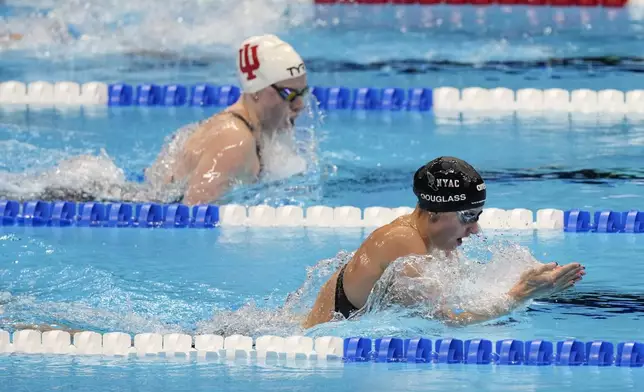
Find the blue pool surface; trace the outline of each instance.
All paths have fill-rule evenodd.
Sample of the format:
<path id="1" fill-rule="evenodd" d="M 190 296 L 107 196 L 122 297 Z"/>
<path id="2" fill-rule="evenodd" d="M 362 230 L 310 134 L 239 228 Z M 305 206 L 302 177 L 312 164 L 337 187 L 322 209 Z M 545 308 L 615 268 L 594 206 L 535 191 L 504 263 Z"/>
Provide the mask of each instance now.
<path id="1" fill-rule="evenodd" d="M 526 264 L 524 250 L 540 261 L 582 262 L 588 273 L 575 289 L 550 299 L 540 299 L 504 318 L 460 329 L 390 310 L 368 314 L 359 321 L 327 323 L 305 331 L 298 324 L 323 283 L 340 261 L 339 252 L 355 250 L 372 229 L 275 228 L 143 229 L 23 227 L 0 227 L 0 328 L 12 331 L 17 325 L 48 324 L 96 332 L 157 333 L 276 335 L 457 338 L 514 339 L 644 341 L 641 330 L 644 313 L 642 238 L 639 234 L 565 233 L 561 231 L 484 231 L 484 237 L 465 243 L 465 264 L 477 260 L 482 275 L 500 261 L 510 269 Z M 559 26 L 546 22 L 535 27 L 490 11 L 484 25 L 469 22 L 460 27 L 423 28 L 412 24 L 413 12 L 341 16 L 334 25 L 310 5 L 260 0 L 252 9 L 222 1 L 168 2 L 164 7 L 147 0 L 134 3 L 89 1 L 82 9 L 73 1 L 0 1 L 0 34 L 34 29 L 22 42 L 0 46 L 0 80 L 45 81 L 212 84 L 236 84 L 233 68 L 238 43 L 248 35 L 273 31 L 294 45 L 306 60 L 311 86 L 430 88 L 441 87 L 612 89 L 623 91 L 642 89 L 642 25 L 634 11 L 620 11 L 612 22 L 595 9 L 588 25 L 578 25 L 575 6 L 565 11 L 570 23 Z M 296 176 L 237 189 L 226 198 L 225 203 L 314 206 L 398 207 L 415 205 L 410 186 L 413 172 L 422 164 L 439 155 L 454 155 L 469 161 L 482 173 L 488 185 L 488 208 L 641 210 L 643 201 L 644 115 L 518 113 L 358 112 L 346 110 L 300 119 L 297 144 L 307 149 L 307 169 Z M 40 355 L 0 355 L 0 383 L 9 391 L 60 390 L 225 390 L 394 390 L 642 390 L 642 368 L 415 364 L 387 363 L 267 364 L 155 358 L 119 358 Z M 153 162 L 166 138 L 182 126 L 207 118 L 221 108 L 99 107 L 85 110 L 0 107 L 0 189 L 23 171 L 34 174 L 16 185 L 23 190 L 38 184 L 37 175 L 78 156 L 104 154 L 130 181 L 139 181 L 143 170 Z M 494 278 L 501 281 L 508 276 L 501 270 Z M 505 248 L 506 242 L 516 243 L 520 248 Z M 105 174 L 95 168 L 89 176 Z M 473 15 L 463 10 L 466 22 Z"/>
<path id="2" fill-rule="evenodd" d="M 48 358 L 44 360 L 23 357 L 15 360 L 15 364 L 6 375 L 7 387 L 17 391 L 26 391 L 38 388 L 113 390 L 133 389 L 138 390 L 208 390 L 214 387 L 223 391 L 273 390 L 298 391 L 304 386 L 309 390 L 314 391 L 367 389 L 372 390 L 389 390 L 397 388 L 413 391 L 441 391 L 447 389 L 458 391 L 484 390 L 497 391 L 534 390 L 537 384 L 539 390 L 638 390 L 642 387 L 641 369 L 621 368 L 503 367 L 457 365 L 429 366 L 398 364 L 354 364 L 348 367 L 315 368 L 272 366 L 252 367 L 242 364 L 224 366 L 213 363 L 186 362 L 179 360 L 139 360 L 135 361 L 119 360 L 70 359 Z M 36 371 L 44 377 L 30 378 Z M 109 383 L 109 387 L 98 387 L 100 383 Z"/>

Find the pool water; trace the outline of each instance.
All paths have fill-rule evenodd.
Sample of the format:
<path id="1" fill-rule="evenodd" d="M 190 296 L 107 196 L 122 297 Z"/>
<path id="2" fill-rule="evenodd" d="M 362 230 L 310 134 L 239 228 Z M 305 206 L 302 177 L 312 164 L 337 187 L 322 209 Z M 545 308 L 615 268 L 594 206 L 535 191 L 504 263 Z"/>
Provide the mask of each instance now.
<path id="1" fill-rule="evenodd" d="M 204 390 L 214 388 L 223 391 L 273 390 L 296 391 L 305 386 L 309 390 L 314 391 L 367 389 L 372 390 L 389 390 L 397 388 L 413 391 L 439 391 L 447 389 L 458 391 L 484 390 L 505 391 L 545 389 L 557 389 L 597 391 L 606 390 L 639 390 L 642 385 L 639 369 L 613 367 L 601 369 L 586 367 L 511 367 L 448 365 L 366 364 L 362 363 L 341 367 L 267 366 L 249 367 L 243 364 L 225 366 L 210 362 L 186 362 L 181 360 L 161 360 L 157 359 L 127 360 L 82 358 L 76 359 L 50 357 L 46 359 L 23 357 L 15 360 L 15 365 L 6 373 L 7 387 L 17 391 L 27 391 L 34 388 L 119 390 L 127 389 L 142 390 Z M 97 381 L 109 382 L 109 387 L 97 387 Z M 34 371 L 47 377 L 33 378 Z"/>
<path id="2" fill-rule="evenodd" d="M 119 331 L 130 333 L 159 332 L 242 334 L 255 337 L 263 335 L 354 336 L 444 337 L 502 339 L 593 340 L 622 341 L 641 338 L 638 333 L 644 314 L 639 276 L 644 272 L 640 263 L 636 263 L 639 251 L 637 234 L 590 234 L 487 232 L 491 244 L 509 240 L 530 248 L 538 259 L 565 262 L 581 259 L 587 268 L 587 278 L 573 291 L 546 301 L 538 301 L 502 319 L 454 330 L 434 322 L 390 314 L 369 314 L 362 321 L 330 323 L 305 331 L 300 328 L 296 316 L 281 309 L 287 296 L 307 282 L 307 268 L 324 271 L 317 261 L 334 257 L 339 250 L 354 250 L 369 232 L 362 229 L 295 229 L 223 228 L 212 230 L 167 230 L 67 228 L 12 228 L 4 228 L 1 239 L 4 289 L 12 295 L 4 297 L 4 319 L 30 323 L 53 323 L 71 328 L 102 332 Z M 20 356 L 0 358 L 1 375 L 17 388 L 62 387 L 88 388 L 98 380 L 116 379 L 112 388 L 136 385 L 143 390 L 161 383 L 169 388 L 201 389 L 215 384 L 226 390 L 245 390 L 261 387 L 299 388 L 310 383 L 313 389 L 326 385 L 342 390 L 355 383 L 385 390 L 405 385 L 412 390 L 470 389 L 475 385 L 482 390 L 509 390 L 517 384 L 576 388 L 640 387 L 639 369 L 549 367 L 545 369 L 467 365 L 362 364 L 260 363 L 167 359 L 67 358 Z M 299 306 L 311 305 L 314 292 L 307 292 Z M 44 377 L 30 380 L 23 376 L 27 369 Z M 151 379 L 153 374 L 161 375 L 163 381 Z"/>
<path id="3" fill-rule="evenodd" d="M 509 115 L 418 113 L 399 112 L 366 114 L 348 111 L 329 112 L 320 123 L 308 117 L 302 118 L 301 143 L 311 150 L 309 167 L 297 176 L 281 181 L 266 181 L 256 186 L 237 189 L 226 201 L 250 205 L 261 204 L 281 205 L 285 201 L 305 207 L 318 204 L 337 206 L 349 205 L 364 208 L 371 206 L 397 207 L 413 205 L 414 196 L 409 187 L 412 175 L 419 166 L 439 155 L 454 155 L 466 160 L 479 169 L 490 186 L 488 205 L 497 208 L 526 208 L 535 210 L 545 208 L 629 209 L 637 207 L 642 200 L 641 190 L 644 173 L 640 165 L 644 141 L 644 118 L 635 115 L 624 118 L 593 114 Z M 101 109 L 91 115 L 50 110 L 7 112 L 0 127 L 1 143 L 0 170 L 13 173 L 28 171 L 38 174 L 50 169 L 63 160 L 85 154 L 98 155 L 103 150 L 116 167 L 123 169 L 127 178 L 134 179 L 155 160 L 166 138 L 183 125 L 201 120 L 220 109 L 164 108 L 128 108 Z M 316 126 L 312 135 L 304 126 Z"/>
<path id="4" fill-rule="evenodd" d="M 157 333 L 276 335 L 457 338 L 516 339 L 640 341 L 643 312 L 641 235 L 487 230 L 464 245 L 464 261 L 487 288 L 507 282 L 534 257 L 540 261 L 582 262 L 588 274 L 575 289 L 553 298 L 538 300 L 508 316 L 482 324 L 458 328 L 391 310 L 370 313 L 358 321 L 328 323 L 303 331 L 299 323 L 323 283 L 346 254 L 356 249 L 372 229 L 276 228 L 152 229 L 64 228 L 0 227 L 0 328 L 11 330 L 17 324 L 51 324 L 96 332 Z M 359 87 L 483 87 L 633 90 L 644 88 L 641 72 L 642 26 L 634 11 L 623 12 L 612 22 L 593 16 L 593 25 L 528 26 L 488 14 L 489 28 L 426 28 L 396 25 L 397 20 L 378 19 L 389 27 L 376 27 L 366 10 L 359 21 L 344 16 L 336 26 L 309 19 L 315 9 L 301 2 L 269 0 L 235 5 L 216 1 L 170 2 L 164 8 L 146 0 L 131 4 L 123 1 L 89 2 L 83 9 L 74 1 L 5 1 L 0 7 L 0 31 L 33 28 L 23 41 L 0 49 L 1 80 L 145 83 L 236 83 L 233 68 L 236 44 L 248 35 L 273 31 L 294 44 L 307 62 L 311 85 Z M 540 209 L 639 210 L 643 200 L 644 116 L 607 114 L 386 112 L 334 111 L 303 116 L 298 123 L 297 139 L 307 165 L 297 174 L 237 189 L 226 197 L 225 203 L 314 206 L 397 207 L 414 205 L 411 176 L 420 165 L 439 155 L 456 155 L 478 167 L 489 186 L 487 207 Z M 365 363 L 299 363 L 255 364 L 161 358 L 120 358 L 37 355 L 0 355 L 0 380 L 11 391 L 51 390 L 234 390 L 393 390 L 557 390 L 642 389 L 641 369 L 617 368 L 385 364 Z M 69 181 L 82 188 L 98 177 L 106 187 L 113 181 L 140 181 L 143 170 L 153 162 L 166 138 L 182 126 L 205 119 L 221 108 L 159 108 L 119 107 L 65 110 L 0 107 L 0 196 L 31 196 L 26 192 L 52 181 Z M 60 163 L 85 154 L 105 156 L 103 162 L 83 172 L 48 175 Z M 82 32 L 82 38 L 68 28 L 58 32 L 49 25 L 55 19 Z"/>
<path id="5" fill-rule="evenodd" d="M 317 293 L 317 283 L 332 272 L 324 261 L 336 257 L 340 251 L 353 251 L 369 233 L 369 229 L 223 228 L 208 230 L 185 229 L 165 230 L 75 228 L 30 228 L 13 227 L 2 229 L 3 287 L 10 294 L 4 306 L 4 317 L 31 323 L 55 322 L 77 329 L 87 328 L 103 332 L 118 331 L 140 333 L 152 331 L 160 333 L 217 331 L 229 335 L 235 331 L 249 335 L 274 334 L 282 336 L 304 333 L 314 336 L 348 336 L 389 332 L 409 337 L 420 332 L 507 337 L 528 340 L 538 336 L 551 339 L 567 338 L 616 340 L 636 337 L 636 328 L 644 310 L 638 276 L 644 271 L 641 265 L 629 261 L 637 258 L 637 234 L 572 234 L 543 232 L 531 233 L 492 231 L 486 233 L 492 254 L 501 254 L 504 241 L 516 242 L 529 249 L 540 260 L 565 262 L 580 261 L 587 265 L 588 275 L 575 291 L 551 301 L 545 299 L 506 323 L 491 322 L 486 326 L 472 326 L 452 330 L 434 322 L 411 319 L 406 323 L 392 320 L 381 326 L 377 315 L 372 315 L 364 322 L 334 323 L 305 331 L 279 313 L 287 297 L 303 286 L 305 292 L 296 307 L 288 310 L 296 315 L 309 306 Z M 484 261 L 486 256 L 467 250 L 471 260 Z M 502 257 L 516 263 L 523 262 L 518 254 L 507 254 Z M 239 325 L 226 325 L 225 318 L 237 318 Z M 275 316 L 275 326 L 263 317 Z M 260 316 L 255 320 L 241 320 L 247 317 Z M 614 256 L 614 249 L 620 249 L 619 257 Z M 313 277 L 307 277 L 308 270 L 313 271 Z"/>

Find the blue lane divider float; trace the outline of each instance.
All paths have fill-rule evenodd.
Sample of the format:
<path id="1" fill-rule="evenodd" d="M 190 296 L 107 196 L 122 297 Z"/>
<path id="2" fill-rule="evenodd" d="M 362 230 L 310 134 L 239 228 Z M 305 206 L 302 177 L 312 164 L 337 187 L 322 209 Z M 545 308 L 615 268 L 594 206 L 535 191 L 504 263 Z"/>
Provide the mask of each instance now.
<path id="1" fill-rule="evenodd" d="M 125 203 L 114 203 L 108 205 L 107 212 L 107 220 L 105 224 L 106 227 L 128 227 L 133 220 L 133 209 L 132 205 Z"/>
<path id="2" fill-rule="evenodd" d="M 432 346 L 431 339 L 421 338 L 404 339 L 393 337 L 384 337 L 373 340 L 365 337 L 350 337 L 344 339 L 343 361 L 348 362 L 395 362 L 487 365 L 491 364 L 513 366 L 521 365 L 528 366 L 607 366 L 644 367 L 644 343 L 635 341 L 619 342 L 615 351 L 613 343 L 601 340 L 585 342 L 574 340 L 567 340 L 555 342 L 544 340 L 536 340 L 524 341 L 512 339 L 505 339 L 494 342 L 486 339 L 475 339 L 463 340 L 451 338 L 437 339 Z"/>
<path id="3" fill-rule="evenodd" d="M 373 354 L 372 345 L 372 341 L 368 338 L 354 337 L 345 339 L 343 345 L 344 349 L 344 353 L 343 357 L 346 361 L 353 362 L 362 362 L 371 360 Z"/>
<path id="4" fill-rule="evenodd" d="M 388 338 L 375 339 L 375 362 L 387 362 L 402 361 L 404 357 L 403 354 L 403 340 L 399 338 L 388 337 Z"/>
<path id="5" fill-rule="evenodd" d="M 105 222 L 105 206 L 100 203 L 90 202 L 86 203 L 79 204 L 77 225 L 80 226 L 92 226 L 90 227 L 102 226 L 103 222 Z"/>
<path id="6" fill-rule="evenodd" d="M 186 86 L 180 85 L 170 85 L 164 87 L 162 101 L 163 106 L 182 106 L 186 104 L 187 100 L 187 90 Z"/>
<path id="7" fill-rule="evenodd" d="M 16 201 L 10 200 L 0 200 L 0 226 L 54 226 L 58 227 L 67 226 L 92 227 L 132 227 L 151 228 L 155 227 L 174 228 L 213 228 L 219 224 L 219 207 L 215 205 L 200 205 L 190 208 L 186 205 L 178 204 L 164 205 L 152 203 L 135 204 L 123 203 L 100 203 L 92 202 L 80 203 L 59 201 L 55 202 L 35 201 L 24 202 L 22 205 Z"/>
<path id="8" fill-rule="evenodd" d="M 464 345 L 464 351 L 466 354 L 463 359 L 463 362 L 467 364 L 487 364 L 491 363 L 492 359 L 493 350 L 493 346 L 491 341 L 486 339 L 472 339 L 466 341 Z"/>
<path id="9" fill-rule="evenodd" d="M 414 338 L 412 339 L 405 339 L 403 345 L 403 354 L 406 362 L 419 363 L 427 363 L 432 361 L 432 345 L 431 340 L 424 338 Z"/>
<path id="10" fill-rule="evenodd" d="M 567 341 L 563 341 L 557 342 L 557 352 L 555 361 L 559 365 L 578 366 L 585 362 L 585 347 L 584 343 L 579 341 L 573 340 L 569 340 Z"/>
<path id="11" fill-rule="evenodd" d="M 39 201 L 25 202 L 23 206 L 22 214 L 18 215 L 17 222 L 22 225 L 40 226 L 47 225 L 51 218 L 51 204 L 45 202 Z"/>
<path id="12" fill-rule="evenodd" d="M 198 106 L 202 107 L 215 106 L 227 106 L 235 102 L 241 94 L 240 88 L 232 85 L 219 86 L 210 84 L 201 84 L 190 86 L 175 84 L 170 85 L 142 84 L 134 86 L 121 83 L 108 85 L 108 106 Z M 433 99 L 432 88 L 414 88 L 407 90 L 400 88 L 361 88 L 329 87 L 314 86 L 311 90 L 323 110 L 374 110 L 397 111 L 403 110 L 418 111 L 429 111 L 433 106 Z"/>
<path id="13" fill-rule="evenodd" d="M 519 365 L 524 363 L 524 342 L 517 340 L 508 339 L 504 340 L 496 341 L 496 351 L 493 356 L 495 363 L 503 365 Z"/>
<path id="14" fill-rule="evenodd" d="M 525 364 L 527 365 L 540 366 L 551 365 L 553 356 L 553 343 L 548 341 L 538 340 L 533 340 L 525 343 L 525 349 L 524 353 L 525 357 Z"/>
<path id="15" fill-rule="evenodd" d="M 20 207 L 19 202 L 10 200 L 8 201 L 0 201 L 0 222 L 3 226 L 6 225 L 13 225 L 16 220 L 19 213 Z"/>
<path id="16" fill-rule="evenodd" d="M 605 210 L 592 212 L 578 209 L 574 209 L 564 211 L 564 231 L 569 232 L 587 232 L 610 233 L 640 233 L 644 232 L 644 211 L 633 210 L 627 211 L 619 211 Z"/>

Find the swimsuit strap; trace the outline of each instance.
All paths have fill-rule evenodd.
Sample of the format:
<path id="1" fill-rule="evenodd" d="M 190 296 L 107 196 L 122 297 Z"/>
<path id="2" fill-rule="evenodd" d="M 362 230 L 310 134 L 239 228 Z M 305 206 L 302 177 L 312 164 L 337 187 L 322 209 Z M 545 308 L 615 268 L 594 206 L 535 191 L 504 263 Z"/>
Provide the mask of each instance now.
<path id="1" fill-rule="evenodd" d="M 232 115 L 241 121 L 248 127 L 251 132 L 251 133 L 255 133 L 255 129 L 251 123 L 245 118 L 239 114 L 235 112 L 229 111 L 225 111 L 221 113 L 227 113 Z M 261 151 L 259 143 L 259 140 L 256 140 L 256 151 L 260 165 L 260 173 L 262 172 L 263 166 L 261 156 Z"/>

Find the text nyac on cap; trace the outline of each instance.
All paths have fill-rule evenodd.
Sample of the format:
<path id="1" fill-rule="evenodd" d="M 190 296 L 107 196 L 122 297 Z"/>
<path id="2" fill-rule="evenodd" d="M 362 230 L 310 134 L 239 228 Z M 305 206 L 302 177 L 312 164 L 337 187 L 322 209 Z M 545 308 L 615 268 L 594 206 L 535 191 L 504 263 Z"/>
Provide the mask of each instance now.
<path id="1" fill-rule="evenodd" d="M 254 93 L 276 83 L 306 74 L 306 70 L 303 60 L 293 47 L 272 34 L 247 38 L 240 46 L 237 61 L 237 75 L 243 91 L 247 93 Z"/>
<path id="2" fill-rule="evenodd" d="M 413 185 L 413 190 L 418 199 L 419 206 L 425 210 L 433 212 L 451 212 L 462 211 L 475 208 L 482 208 L 486 199 L 486 185 L 479 173 L 468 163 L 458 158 L 447 156 L 442 156 L 431 161 L 417 170 L 414 176 Z"/>

